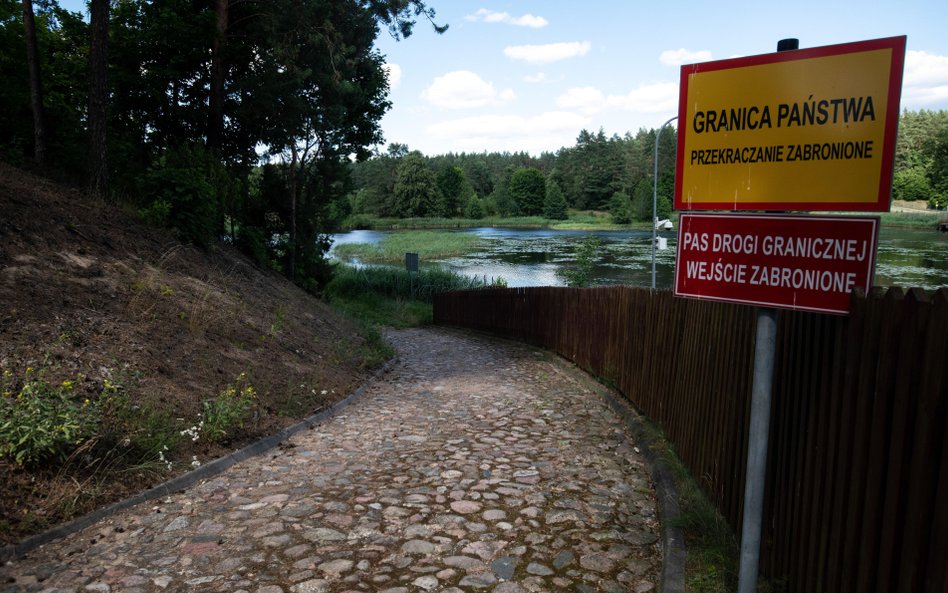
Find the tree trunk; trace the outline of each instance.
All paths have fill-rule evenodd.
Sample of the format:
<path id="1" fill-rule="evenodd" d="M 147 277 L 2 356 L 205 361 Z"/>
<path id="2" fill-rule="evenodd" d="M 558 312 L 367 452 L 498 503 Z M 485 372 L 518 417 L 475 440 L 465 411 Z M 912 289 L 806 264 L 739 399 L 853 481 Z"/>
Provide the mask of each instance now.
<path id="1" fill-rule="evenodd" d="M 91 0 L 90 10 L 91 14 L 90 83 L 88 122 L 89 120 L 89 153 L 88 157 L 89 181 L 89 189 L 92 194 L 103 197 L 108 191 L 107 124 L 109 99 L 107 78 L 108 56 L 109 0 Z"/>
<path id="2" fill-rule="evenodd" d="M 212 151 L 219 152 L 222 145 L 224 122 L 225 76 L 225 66 L 223 56 L 223 50 L 227 34 L 229 19 L 229 8 L 230 0 L 215 0 L 216 32 L 212 47 L 211 84 L 209 102 L 209 117 L 207 135 L 207 145 Z"/>
<path id="3" fill-rule="evenodd" d="M 297 173 L 297 167 L 299 159 L 298 151 L 295 142 L 291 146 L 291 161 L 289 169 L 289 190 L 291 201 L 290 245 L 290 277 L 293 282 L 297 280 L 296 276 L 297 230 L 296 218 L 297 216 L 297 205 L 299 186 L 299 179 Z"/>
<path id="4" fill-rule="evenodd" d="M 35 19 L 31 0 L 22 0 L 23 17 L 30 87 L 31 105 L 34 127 L 34 162 L 41 167 L 45 166 L 47 149 L 46 142 L 46 130 L 41 81 L 38 46 L 35 25 Z"/>

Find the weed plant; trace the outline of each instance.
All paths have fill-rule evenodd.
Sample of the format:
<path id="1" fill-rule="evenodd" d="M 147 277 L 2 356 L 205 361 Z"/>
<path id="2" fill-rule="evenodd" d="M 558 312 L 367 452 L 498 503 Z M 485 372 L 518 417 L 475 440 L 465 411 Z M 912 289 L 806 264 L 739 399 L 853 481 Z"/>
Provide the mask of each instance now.
<path id="1" fill-rule="evenodd" d="M 590 236 L 586 238 L 577 246 L 574 258 L 573 266 L 556 271 L 558 275 L 563 278 L 569 287 L 588 287 L 592 279 L 592 272 L 595 261 L 598 257 L 598 253 L 601 246 L 601 241 L 596 237 Z"/>
<path id="2" fill-rule="evenodd" d="M 198 424 L 182 432 L 182 436 L 189 436 L 196 441 L 202 431 L 211 442 L 220 442 L 232 435 L 234 430 L 241 427 L 250 417 L 257 398 L 256 391 L 247 379 L 246 373 L 241 373 L 233 384 L 228 385 L 215 399 L 204 401 L 202 414 Z"/>
<path id="3" fill-rule="evenodd" d="M 67 380 L 52 386 L 43 379 L 42 373 L 28 367 L 22 385 L 14 397 L 12 388 L 13 374 L 5 369 L 2 373 L 2 387 L 3 395 L 0 406 L 0 456 L 10 458 L 18 465 L 35 466 L 55 458 L 61 459 L 96 433 L 101 420 L 100 406 L 87 399 L 79 401 L 73 392 L 77 381 Z"/>
<path id="4" fill-rule="evenodd" d="M 17 380 L 10 370 L 4 369 L 0 375 L 0 458 L 7 458 L 19 466 L 36 467 L 52 463 L 64 468 L 82 458 L 93 459 L 97 468 L 87 467 L 95 472 L 107 472 L 119 467 L 145 467 L 157 463 L 170 467 L 166 454 L 171 455 L 186 436 L 196 441 L 203 434 L 211 443 L 224 440 L 249 419 L 256 400 L 256 392 L 243 373 L 214 399 L 204 400 L 198 424 L 184 430 L 168 411 L 132 403 L 130 389 L 135 379 L 134 374 L 119 371 L 105 378 L 97 395 L 79 396 L 76 386 L 86 381 L 82 375 L 55 384 L 45 381 L 46 367 L 38 370 L 28 367 L 22 380 Z"/>
<path id="5" fill-rule="evenodd" d="M 674 478 L 679 495 L 679 517 L 672 524 L 684 531 L 687 552 L 686 569 L 686 590 L 698 593 L 726 593 L 737 590 L 739 561 L 738 541 L 728 523 L 709 499 L 678 456 L 665 436 L 655 425 L 646 422 L 645 430 L 650 434 L 654 452 L 663 460 Z"/>

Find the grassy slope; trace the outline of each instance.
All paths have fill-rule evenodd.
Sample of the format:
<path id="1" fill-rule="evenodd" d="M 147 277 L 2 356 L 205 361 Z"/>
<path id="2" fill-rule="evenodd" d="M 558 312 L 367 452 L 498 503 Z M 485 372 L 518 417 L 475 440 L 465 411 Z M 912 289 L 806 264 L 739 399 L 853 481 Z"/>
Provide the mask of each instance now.
<path id="1" fill-rule="evenodd" d="M 149 447 L 169 446 L 170 471 L 156 460 L 157 450 L 128 453 L 121 434 L 97 434 L 90 445 L 110 463 L 90 466 L 87 455 L 72 454 L 31 469 L 0 458 L 0 543 L 9 543 L 147 487 L 189 468 L 193 456 L 203 462 L 280 429 L 346 395 L 369 376 L 368 366 L 379 360 L 378 344 L 368 344 L 351 321 L 273 272 L 263 270 L 232 249 L 221 246 L 200 249 L 178 243 L 167 231 L 143 226 L 129 213 L 0 163 L 0 351 L 4 388 L 14 398 L 31 376 L 54 386 L 69 385 L 73 401 L 94 400 L 115 384 L 130 406 L 111 422 L 117 430 L 131 430 L 131 442 L 147 441 Z M 182 438 L 179 433 L 196 423 L 204 400 L 215 399 L 243 372 L 256 391 L 251 418 L 216 443 Z"/>

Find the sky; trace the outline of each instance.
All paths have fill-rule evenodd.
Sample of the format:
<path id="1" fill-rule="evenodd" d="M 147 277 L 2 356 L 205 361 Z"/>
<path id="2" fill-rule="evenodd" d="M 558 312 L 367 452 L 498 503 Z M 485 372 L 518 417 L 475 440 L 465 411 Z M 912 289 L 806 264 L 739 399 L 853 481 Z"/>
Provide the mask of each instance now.
<path id="1" fill-rule="evenodd" d="M 383 28 L 376 45 L 388 64 L 392 108 L 381 122 L 386 143 L 398 142 L 430 156 L 450 152 L 523 151 L 536 155 L 573 145 L 581 130 L 621 135 L 659 126 L 677 114 L 679 71 L 684 64 L 774 52 L 779 39 L 798 38 L 802 49 L 906 34 L 907 50 L 901 105 L 903 109 L 948 109 L 948 3 L 944 0 L 861 1 L 837 0 L 782 2 L 722 0 L 716 3 L 685 0 L 588 0 L 584 2 L 553 0 L 425 0 L 437 13 L 436 22 L 450 28 L 438 36 L 423 18 L 409 38 L 397 42 Z M 84 11 L 84 0 L 61 0 L 63 7 Z"/>

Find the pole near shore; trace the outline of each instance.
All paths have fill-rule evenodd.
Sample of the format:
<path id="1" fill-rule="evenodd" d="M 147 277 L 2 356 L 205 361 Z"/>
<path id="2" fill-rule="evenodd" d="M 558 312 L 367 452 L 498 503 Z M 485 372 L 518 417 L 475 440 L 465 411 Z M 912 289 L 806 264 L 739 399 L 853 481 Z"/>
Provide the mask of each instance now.
<path id="1" fill-rule="evenodd" d="M 738 593 L 756 593 L 759 570 L 760 544 L 766 474 L 770 416 L 775 356 L 778 310 L 770 307 L 757 307 L 753 384 L 746 467 L 740 559 Z M 799 49 L 798 39 L 779 40 L 777 47 L 778 52 Z"/>
<path id="2" fill-rule="evenodd" d="M 658 130 L 656 134 L 653 159 L 653 214 L 652 251 L 651 288 L 656 289 L 656 253 L 657 231 L 657 193 L 658 171 L 658 155 L 659 139 L 664 128 L 673 121 L 678 119 L 678 115 L 667 120 Z"/>

